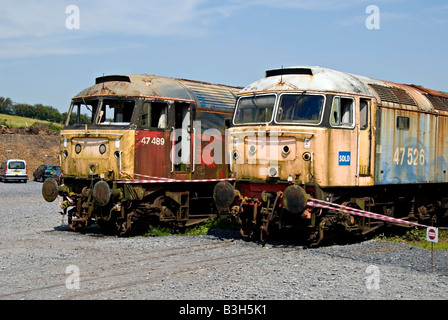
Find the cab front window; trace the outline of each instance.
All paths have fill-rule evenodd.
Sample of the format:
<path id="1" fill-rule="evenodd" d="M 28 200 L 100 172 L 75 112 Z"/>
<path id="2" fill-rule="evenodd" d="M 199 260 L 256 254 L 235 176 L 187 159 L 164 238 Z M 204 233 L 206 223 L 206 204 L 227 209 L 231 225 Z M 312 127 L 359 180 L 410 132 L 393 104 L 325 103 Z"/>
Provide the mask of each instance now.
<path id="1" fill-rule="evenodd" d="M 300 94 L 285 94 L 281 95 L 276 119 L 276 123 L 285 123 L 316 124 L 320 123 L 323 114 L 324 96 L 320 95 L 311 95 L 302 93 Z"/>
<path id="2" fill-rule="evenodd" d="M 82 101 L 77 101 L 72 104 L 69 111 L 66 121 L 66 126 L 77 125 L 88 125 L 93 123 L 99 102 L 99 99 L 89 100 L 82 99 Z"/>
<path id="3" fill-rule="evenodd" d="M 104 99 L 101 105 L 101 108 L 97 117 L 98 124 L 103 125 L 129 125 L 131 120 L 134 109 L 135 102 L 132 100 L 126 100 Z"/>
<path id="4" fill-rule="evenodd" d="M 66 122 L 66 126 L 89 125 L 129 125 L 131 121 L 134 110 L 135 102 L 134 100 L 106 99 L 79 99 L 81 100 L 74 101 L 69 111 Z"/>
<path id="5" fill-rule="evenodd" d="M 241 97 L 238 101 L 234 118 L 234 124 L 248 124 L 263 123 L 267 123 L 271 122 L 275 103 L 276 97 L 275 95 L 254 95 L 256 96 Z"/>

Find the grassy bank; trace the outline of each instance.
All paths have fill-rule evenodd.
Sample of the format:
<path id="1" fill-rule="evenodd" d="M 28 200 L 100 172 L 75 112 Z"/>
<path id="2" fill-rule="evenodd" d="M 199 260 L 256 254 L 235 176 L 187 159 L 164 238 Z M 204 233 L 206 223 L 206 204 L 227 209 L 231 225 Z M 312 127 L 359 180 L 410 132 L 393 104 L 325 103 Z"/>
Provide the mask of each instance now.
<path id="1" fill-rule="evenodd" d="M 376 239 L 387 240 L 385 241 L 401 242 L 409 244 L 409 245 L 421 247 L 427 249 L 431 249 L 433 243 L 433 250 L 448 250 L 448 230 L 442 229 L 438 229 L 438 242 L 436 243 L 430 242 L 426 240 L 426 235 L 427 229 L 415 227 L 415 228 L 408 231 L 403 235 L 386 236 L 382 235 L 376 237 Z"/>
<path id="2" fill-rule="evenodd" d="M 0 114 L 0 125 L 4 125 L 10 128 L 30 128 L 28 127 L 43 125 L 48 127 L 54 131 L 59 131 L 63 128 L 62 124 L 41 120 L 18 116 L 5 114 Z"/>

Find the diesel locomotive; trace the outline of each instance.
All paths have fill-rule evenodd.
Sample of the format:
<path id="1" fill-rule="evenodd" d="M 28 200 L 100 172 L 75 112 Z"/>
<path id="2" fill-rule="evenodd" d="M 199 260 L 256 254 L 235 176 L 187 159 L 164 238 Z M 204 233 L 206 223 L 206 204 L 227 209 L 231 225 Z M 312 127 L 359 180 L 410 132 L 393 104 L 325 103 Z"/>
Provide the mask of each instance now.
<path id="1" fill-rule="evenodd" d="M 415 221 L 437 225 L 446 222 L 448 206 L 448 142 L 445 138 L 448 127 L 448 93 L 434 90 L 415 85 L 401 84 L 347 73 L 321 67 L 299 66 L 266 71 L 265 77 L 240 90 L 228 134 L 228 152 L 230 156 L 230 174 L 234 182 L 219 182 L 214 189 L 215 205 L 223 212 L 229 212 L 237 216 L 244 238 L 265 240 L 273 232 L 286 232 L 290 230 L 313 245 L 321 244 L 335 234 L 357 237 L 365 237 L 390 225 L 387 221 L 367 218 L 339 210 L 310 206 L 310 199 L 315 199 L 349 208 L 371 212 L 408 221 Z"/>
<path id="2" fill-rule="evenodd" d="M 47 179 L 42 186 L 42 193 L 45 200 L 50 202 L 58 200 L 72 230 L 81 231 L 93 224 L 99 224 L 104 232 L 120 235 L 127 235 L 147 229 L 149 224 L 164 222 L 181 228 L 206 220 L 217 212 L 213 202 L 212 192 L 215 184 L 229 179 L 228 165 L 225 160 L 225 145 L 222 141 L 225 133 L 226 119 L 231 119 L 235 105 L 236 94 L 242 88 L 183 79 L 164 77 L 151 74 L 126 74 L 98 77 L 93 85 L 80 92 L 72 99 L 64 129 L 60 132 L 60 162 L 63 182 L 59 184 L 53 179 Z"/>

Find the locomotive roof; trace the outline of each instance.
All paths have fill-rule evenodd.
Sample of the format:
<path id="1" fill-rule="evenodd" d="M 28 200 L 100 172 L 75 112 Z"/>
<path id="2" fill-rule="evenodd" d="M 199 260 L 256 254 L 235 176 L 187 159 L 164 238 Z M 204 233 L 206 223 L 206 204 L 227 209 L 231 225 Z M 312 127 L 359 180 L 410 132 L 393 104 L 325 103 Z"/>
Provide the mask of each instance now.
<path id="1" fill-rule="evenodd" d="M 159 76 L 152 74 L 125 74 L 121 75 L 113 75 L 96 78 L 96 84 L 85 89 L 76 95 L 72 100 L 97 96 L 138 97 L 145 97 L 157 99 L 188 101 L 196 101 L 198 107 L 205 109 L 225 109 L 234 108 L 236 95 L 243 88 L 197 81 Z"/>
<path id="2" fill-rule="evenodd" d="M 401 84 L 388 81 L 361 76 L 321 67 L 317 66 L 296 66 L 287 68 L 275 69 L 266 71 L 266 77 L 263 78 L 250 84 L 240 91 L 240 95 L 264 92 L 297 91 L 317 91 L 322 92 L 354 94 L 358 95 L 376 97 L 380 105 L 394 108 L 420 111 L 427 112 L 448 112 L 448 93 L 429 89 L 414 85 Z"/>

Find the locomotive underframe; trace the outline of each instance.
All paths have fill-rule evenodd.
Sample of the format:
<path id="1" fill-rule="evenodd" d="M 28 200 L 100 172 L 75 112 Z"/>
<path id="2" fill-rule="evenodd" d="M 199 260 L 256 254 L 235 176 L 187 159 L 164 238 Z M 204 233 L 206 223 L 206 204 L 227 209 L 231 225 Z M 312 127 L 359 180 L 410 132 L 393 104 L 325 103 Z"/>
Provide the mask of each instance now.
<path id="1" fill-rule="evenodd" d="M 67 179 L 73 190 L 60 186 L 59 193 L 63 199 L 61 206 L 68 219 L 69 227 L 76 231 L 82 231 L 94 224 L 98 224 L 105 233 L 124 236 L 147 231 L 149 226 L 160 224 L 174 228 L 183 228 L 203 222 L 214 216 L 216 212 L 210 192 L 215 185 L 211 182 L 196 182 L 195 188 L 191 188 L 191 182 L 177 182 L 158 184 L 149 184 L 107 183 L 102 180 L 80 179 Z"/>
<path id="2" fill-rule="evenodd" d="M 258 240 L 265 242 L 270 234 L 286 234 L 311 246 L 317 246 L 326 243 L 335 243 L 351 240 L 362 240 L 380 232 L 384 233 L 390 228 L 401 227 L 409 229 L 410 225 L 396 224 L 364 217 L 355 216 L 345 212 L 308 207 L 300 212 L 290 212 L 285 207 L 285 190 L 288 185 L 259 183 L 256 189 L 265 188 L 260 194 L 262 199 L 256 198 L 243 197 L 242 194 L 248 194 L 245 189 L 255 187 L 253 180 L 250 185 L 246 183 L 237 182 L 235 186 L 237 190 L 235 200 L 230 212 L 239 220 L 241 236 L 249 240 Z M 419 223 L 424 223 L 429 225 L 446 224 L 448 217 L 448 192 L 442 192 L 443 184 L 394 185 L 350 188 L 330 188 L 322 190 L 316 183 L 302 185 L 308 197 L 324 200 L 350 207 Z"/>

